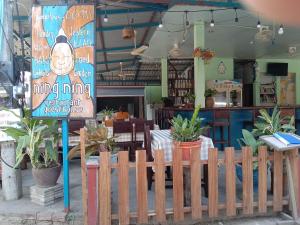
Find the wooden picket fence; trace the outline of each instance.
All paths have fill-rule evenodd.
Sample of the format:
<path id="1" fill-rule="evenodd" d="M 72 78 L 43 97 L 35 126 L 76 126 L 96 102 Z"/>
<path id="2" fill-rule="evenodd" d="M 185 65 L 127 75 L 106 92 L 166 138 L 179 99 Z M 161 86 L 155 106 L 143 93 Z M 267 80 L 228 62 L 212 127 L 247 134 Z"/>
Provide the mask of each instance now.
<path id="1" fill-rule="evenodd" d="M 297 166 L 298 154 L 298 150 L 292 150 L 284 154 L 280 152 L 268 153 L 266 146 L 260 147 L 258 157 L 253 157 L 251 149 L 248 147 L 242 148 L 242 155 L 238 157 L 235 156 L 234 148 L 229 147 L 225 149 L 224 158 L 218 159 L 218 149 L 210 149 L 208 153 L 208 160 L 200 160 L 200 151 L 195 149 L 191 149 L 191 157 L 190 161 L 181 161 L 181 149 L 173 149 L 173 162 L 165 162 L 163 150 L 155 150 L 155 162 L 146 162 L 146 153 L 144 150 L 136 151 L 136 162 L 132 163 L 128 161 L 128 152 L 122 151 L 118 153 L 118 163 L 111 165 L 110 152 L 100 152 L 100 165 L 92 165 L 86 166 L 85 155 L 85 148 L 82 144 L 81 151 L 82 181 L 83 201 L 84 219 L 85 225 L 107 225 L 112 223 L 112 220 L 118 220 L 121 225 L 130 223 L 132 218 L 138 223 L 144 224 L 149 222 L 151 216 L 151 222 L 164 222 L 168 219 L 177 222 L 188 220 L 200 220 L 204 218 L 216 218 L 220 216 L 232 217 L 237 216 L 237 210 L 241 209 L 242 214 L 246 215 L 261 214 L 266 214 L 269 207 L 275 212 L 279 212 L 283 210 L 283 206 L 290 203 L 283 193 L 283 158 L 289 157 L 295 182 L 294 187 L 298 194 L 298 175 L 296 170 Z M 148 210 L 147 167 L 153 167 L 155 171 L 154 185 L 155 185 L 155 210 Z M 173 208 L 166 208 L 165 171 L 167 166 L 171 166 L 173 173 Z M 112 214 L 111 205 L 111 169 L 117 169 L 118 179 L 118 214 Z M 129 203 L 129 168 L 135 168 L 136 174 L 136 212 L 130 212 Z M 201 166 L 208 163 L 208 179 L 209 189 L 208 204 L 202 204 L 201 199 Z M 184 204 L 183 168 L 190 168 L 191 183 L 192 183 L 190 191 L 191 197 L 191 205 L 187 207 Z M 218 167 L 223 164 L 225 168 L 226 192 L 226 198 L 225 202 L 219 202 L 218 181 Z M 273 166 L 274 182 L 273 197 L 268 199 L 267 196 L 267 163 L 271 161 Z M 236 184 L 236 164 L 241 164 L 243 176 L 242 189 L 242 202 L 237 201 Z M 254 201 L 253 194 L 253 162 L 258 161 L 259 184 L 257 201 Z M 81 131 L 81 143 L 84 143 L 85 137 L 84 131 Z"/>

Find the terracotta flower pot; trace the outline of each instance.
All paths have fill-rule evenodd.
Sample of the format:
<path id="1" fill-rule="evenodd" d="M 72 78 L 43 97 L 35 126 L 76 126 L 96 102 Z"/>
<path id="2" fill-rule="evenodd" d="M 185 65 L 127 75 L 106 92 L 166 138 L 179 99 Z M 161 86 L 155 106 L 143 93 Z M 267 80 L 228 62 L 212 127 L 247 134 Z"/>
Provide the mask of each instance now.
<path id="1" fill-rule="evenodd" d="M 208 108 L 213 108 L 214 106 L 214 98 L 212 97 L 206 97 L 205 102 L 205 106 Z"/>
<path id="2" fill-rule="evenodd" d="M 200 149 L 201 147 L 202 140 L 197 140 L 199 141 L 189 142 L 174 142 L 174 147 L 180 148 L 182 151 L 182 160 L 190 160 L 190 155 L 191 149 L 198 149 L 196 148 Z"/>
<path id="3" fill-rule="evenodd" d="M 50 187 L 52 187 L 56 185 L 61 172 L 61 165 L 57 165 L 56 167 L 46 168 L 36 169 L 38 168 L 32 168 L 32 174 L 35 182 L 37 186 L 45 188 Z"/>

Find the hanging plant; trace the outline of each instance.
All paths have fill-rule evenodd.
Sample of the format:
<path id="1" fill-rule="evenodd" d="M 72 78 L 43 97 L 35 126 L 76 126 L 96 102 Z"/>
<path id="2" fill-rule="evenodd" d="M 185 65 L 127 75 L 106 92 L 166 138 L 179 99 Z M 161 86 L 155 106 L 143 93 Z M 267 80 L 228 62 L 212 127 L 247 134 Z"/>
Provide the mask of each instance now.
<path id="1" fill-rule="evenodd" d="M 209 59 L 210 61 L 215 55 L 216 54 L 212 51 L 208 49 L 195 48 L 193 52 L 193 57 L 202 58 L 203 61 L 204 59 L 205 64 L 209 63 Z"/>

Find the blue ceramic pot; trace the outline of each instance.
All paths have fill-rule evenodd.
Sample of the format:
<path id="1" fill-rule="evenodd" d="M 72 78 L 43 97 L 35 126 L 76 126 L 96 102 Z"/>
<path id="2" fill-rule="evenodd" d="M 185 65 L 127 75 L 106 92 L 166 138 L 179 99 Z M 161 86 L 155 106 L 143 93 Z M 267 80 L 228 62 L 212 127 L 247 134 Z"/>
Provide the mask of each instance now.
<path id="1" fill-rule="evenodd" d="M 258 192 L 258 169 L 254 169 L 256 170 L 253 170 L 253 190 L 254 192 Z M 241 182 L 243 181 L 242 166 L 238 164 L 236 166 L 236 174 L 238 178 Z"/>

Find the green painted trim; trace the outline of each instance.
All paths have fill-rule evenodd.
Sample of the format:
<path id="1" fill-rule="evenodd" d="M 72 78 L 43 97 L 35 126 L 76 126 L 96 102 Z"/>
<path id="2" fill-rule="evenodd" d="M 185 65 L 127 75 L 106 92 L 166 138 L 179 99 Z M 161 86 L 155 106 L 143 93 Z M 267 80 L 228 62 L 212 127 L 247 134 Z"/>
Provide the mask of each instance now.
<path id="1" fill-rule="evenodd" d="M 162 93 L 162 97 L 168 97 L 168 65 L 167 58 L 161 58 L 161 83 Z"/>
<path id="2" fill-rule="evenodd" d="M 96 29 L 97 32 L 102 32 L 100 31 L 104 32 L 106 31 L 121 30 L 125 28 L 125 27 L 129 27 L 129 25 L 128 24 L 125 24 L 121 25 L 116 25 L 112 26 L 102 27 Z M 144 23 L 140 23 L 130 24 L 130 27 L 135 28 L 133 29 L 148 27 L 154 27 L 159 25 L 159 22 L 148 22 Z"/>

